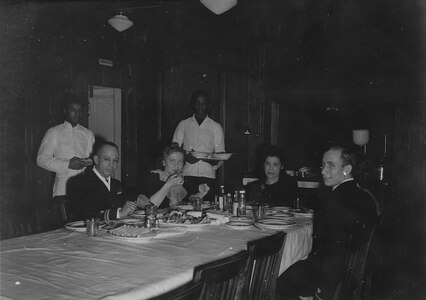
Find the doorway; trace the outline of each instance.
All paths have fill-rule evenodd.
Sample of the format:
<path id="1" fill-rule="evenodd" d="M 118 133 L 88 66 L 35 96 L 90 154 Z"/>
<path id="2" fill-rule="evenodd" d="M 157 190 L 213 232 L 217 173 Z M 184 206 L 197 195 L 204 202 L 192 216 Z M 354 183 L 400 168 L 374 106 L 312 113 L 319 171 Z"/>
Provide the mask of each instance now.
<path id="1" fill-rule="evenodd" d="M 121 119 L 122 115 L 121 110 L 121 89 L 101 86 L 89 86 L 89 97 L 88 128 L 94 132 L 96 140 L 104 140 L 114 142 L 120 148 L 120 160 L 117 169 L 114 173 L 114 178 L 121 180 Z"/>

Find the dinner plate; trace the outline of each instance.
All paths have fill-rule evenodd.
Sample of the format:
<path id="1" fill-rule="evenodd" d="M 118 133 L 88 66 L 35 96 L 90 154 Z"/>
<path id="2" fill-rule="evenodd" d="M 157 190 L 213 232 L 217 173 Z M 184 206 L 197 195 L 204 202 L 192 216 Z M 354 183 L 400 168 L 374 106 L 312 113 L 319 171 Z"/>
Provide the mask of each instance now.
<path id="1" fill-rule="evenodd" d="M 285 218 L 289 218 L 294 217 L 294 214 L 293 213 L 283 212 L 277 212 L 279 213 L 275 213 L 268 216 L 268 217 Z"/>
<path id="2" fill-rule="evenodd" d="M 231 217 L 230 218 L 230 222 L 236 221 L 236 222 L 240 221 L 238 222 L 251 222 L 252 224 L 253 220 L 253 219 L 249 217 L 242 216 L 236 217 L 238 216 L 233 216 Z"/>
<path id="3" fill-rule="evenodd" d="M 283 206 L 274 206 L 270 208 L 273 210 L 284 212 L 287 212 L 292 209 L 291 207 Z"/>
<path id="4" fill-rule="evenodd" d="M 247 221 L 239 220 L 237 221 L 230 221 L 226 223 L 227 225 L 232 227 L 235 228 L 248 228 L 252 226 L 253 225 L 253 221 Z"/>
<path id="5" fill-rule="evenodd" d="M 117 223 L 130 224 L 143 224 L 144 222 L 144 221 L 138 218 L 125 218 L 117 220 L 119 222 Z"/>
<path id="6" fill-rule="evenodd" d="M 80 232 L 86 232 L 86 226 L 84 222 L 85 221 L 76 221 L 72 222 L 65 224 L 65 228 L 69 230 Z"/>
<path id="7" fill-rule="evenodd" d="M 310 209 L 308 211 L 304 210 L 303 211 L 299 209 L 292 209 L 290 212 L 294 214 L 296 216 L 304 217 L 308 218 L 312 218 L 314 214 L 314 211 Z"/>
<path id="8" fill-rule="evenodd" d="M 265 218 L 267 219 L 258 220 L 257 223 L 264 225 L 268 225 L 281 226 L 285 225 L 286 226 L 291 225 L 295 225 L 296 223 L 290 220 L 279 219 L 271 218 Z"/>

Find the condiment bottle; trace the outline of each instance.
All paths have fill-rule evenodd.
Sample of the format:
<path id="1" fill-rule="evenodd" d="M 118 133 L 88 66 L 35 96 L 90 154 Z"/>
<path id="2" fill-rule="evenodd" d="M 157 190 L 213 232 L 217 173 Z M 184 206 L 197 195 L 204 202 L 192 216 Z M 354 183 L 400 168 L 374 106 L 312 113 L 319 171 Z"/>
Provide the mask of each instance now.
<path id="1" fill-rule="evenodd" d="M 238 212 L 239 200 L 238 193 L 237 189 L 234 193 L 234 197 L 233 201 L 232 212 L 234 216 L 238 216 Z"/>
<path id="2" fill-rule="evenodd" d="M 225 199 L 226 195 L 224 190 L 224 186 L 222 186 L 224 185 L 220 186 L 220 190 L 221 190 L 219 195 L 218 196 L 219 206 L 219 210 L 224 210 Z"/>
<path id="3" fill-rule="evenodd" d="M 243 190 L 241 190 L 240 193 L 238 209 L 238 216 L 246 215 L 246 206 L 245 191 Z"/>

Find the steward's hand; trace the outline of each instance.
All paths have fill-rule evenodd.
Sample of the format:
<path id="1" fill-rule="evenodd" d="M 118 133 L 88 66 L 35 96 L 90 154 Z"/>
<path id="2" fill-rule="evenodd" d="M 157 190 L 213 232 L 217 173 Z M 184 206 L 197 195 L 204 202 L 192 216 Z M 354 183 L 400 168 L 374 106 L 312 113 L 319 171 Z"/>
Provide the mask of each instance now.
<path id="1" fill-rule="evenodd" d="M 76 170 L 80 170 L 86 167 L 87 163 L 82 159 L 78 157 L 73 157 L 69 162 L 68 168 L 71 169 Z"/>
<path id="2" fill-rule="evenodd" d="M 191 153 L 187 153 L 185 156 L 185 161 L 191 164 L 193 164 L 197 163 L 200 159 L 195 158 Z"/>

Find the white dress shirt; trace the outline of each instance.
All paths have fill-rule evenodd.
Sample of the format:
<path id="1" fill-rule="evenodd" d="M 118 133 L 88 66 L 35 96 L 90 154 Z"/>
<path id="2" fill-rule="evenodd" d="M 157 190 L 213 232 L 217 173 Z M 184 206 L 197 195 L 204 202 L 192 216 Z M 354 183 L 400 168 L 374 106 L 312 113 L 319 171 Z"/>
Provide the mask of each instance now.
<path id="1" fill-rule="evenodd" d="M 53 197 L 56 196 L 66 195 L 66 183 L 69 178 L 82 172 L 85 169 L 77 170 L 69 169 L 68 167 L 70 159 L 75 156 L 81 158 L 87 158 L 91 154 L 95 139 L 92 131 L 78 124 L 74 128 L 69 122 L 65 121 L 64 123 L 48 129 L 41 143 L 37 157 L 37 165 L 49 171 L 56 172 L 56 176 L 53 188 Z"/>
<path id="2" fill-rule="evenodd" d="M 194 115 L 184 120 L 180 121 L 174 133 L 173 140 L 181 146 L 188 152 L 192 150 L 196 151 L 213 153 L 211 152 L 224 152 L 225 150 L 224 137 L 223 130 L 220 124 L 214 121 L 207 116 L 204 120 L 201 125 L 199 125 Z M 216 178 L 215 170 L 211 164 L 199 160 L 197 163 L 193 164 L 186 163 L 183 172 L 183 176 L 191 176 L 212 178 Z"/>
<path id="3" fill-rule="evenodd" d="M 108 189 L 109 191 L 111 190 L 110 185 L 111 187 L 111 178 L 110 176 L 106 178 L 102 176 L 96 168 L 95 166 L 93 169 L 94 172 L 97 176 L 105 185 Z"/>

